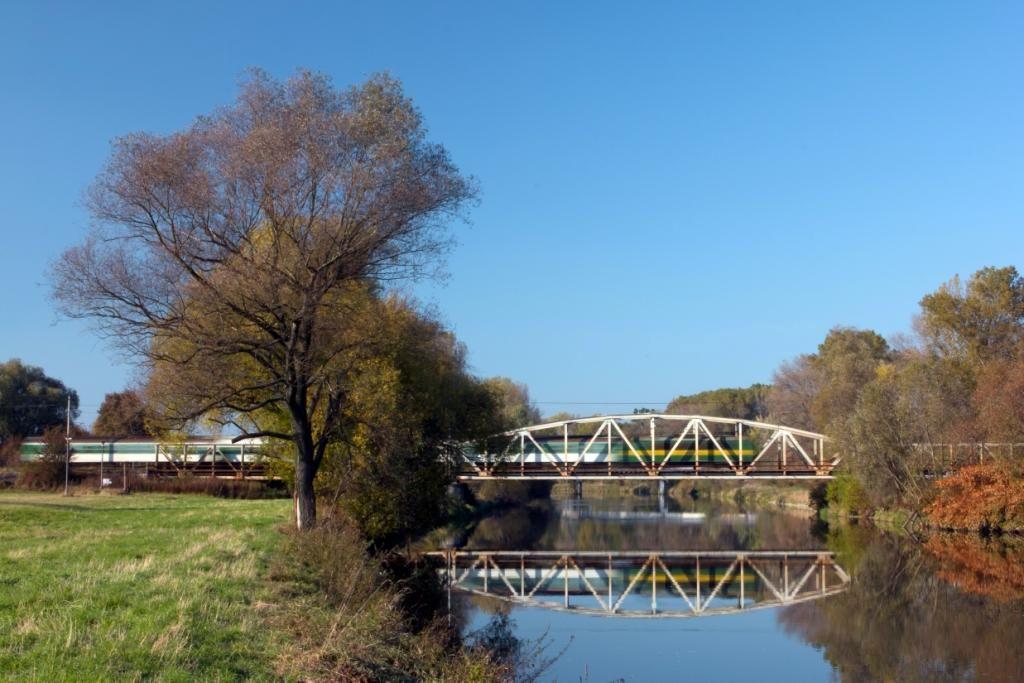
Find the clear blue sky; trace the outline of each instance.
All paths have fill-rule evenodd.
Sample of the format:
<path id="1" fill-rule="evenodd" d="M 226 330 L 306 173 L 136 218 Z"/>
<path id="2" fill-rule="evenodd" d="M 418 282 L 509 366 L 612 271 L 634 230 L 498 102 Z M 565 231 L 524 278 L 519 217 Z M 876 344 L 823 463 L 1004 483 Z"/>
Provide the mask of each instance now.
<path id="1" fill-rule="evenodd" d="M 768 380 L 779 361 L 812 349 L 836 323 L 870 327 L 886 335 L 906 330 L 920 297 L 954 274 L 968 274 L 985 265 L 1020 265 L 1024 236 L 1024 5 L 1017 3 L 642 3 L 429 3 L 151 3 L 4 2 L 0 9 L 0 359 L 17 356 L 63 379 L 81 393 L 87 423 L 105 392 L 122 388 L 131 371 L 80 325 L 57 321 L 46 295 L 45 272 L 50 259 L 80 238 L 87 219 L 78 201 L 117 135 L 136 130 L 171 132 L 231 97 L 244 68 L 257 65 L 283 78 L 302 66 L 326 72 L 343 86 L 385 69 L 400 78 L 425 115 L 434 139 L 446 144 L 463 170 L 479 178 L 483 192 L 470 226 L 454 226 L 460 243 L 450 259 L 448 285 L 419 287 L 467 344 L 476 373 L 506 375 L 527 382 L 545 413 L 564 407 L 546 402 L 660 402 L 689 391 Z"/>

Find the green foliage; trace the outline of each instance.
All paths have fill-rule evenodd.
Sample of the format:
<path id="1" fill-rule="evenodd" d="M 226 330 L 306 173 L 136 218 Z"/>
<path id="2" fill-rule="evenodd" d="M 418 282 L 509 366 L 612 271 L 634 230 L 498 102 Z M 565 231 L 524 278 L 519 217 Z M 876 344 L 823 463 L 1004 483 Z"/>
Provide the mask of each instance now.
<path id="1" fill-rule="evenodd" d="M 73 421 L 78 415 L 79 399 L 77 393 L 67 387 L 59 380 L 50 377 L 39 367 L 26 365 L 16 358 L 0 364 L 0 441 L 13 437 L 37 436 L 43 433 L 48 427 L 65 424 L 67 417 L 67 398 L 71 397 L 71 417 Z"/>
<path id="2" fill-rule="evenodd" d="M 828 549 L 836 554 L 836 562 L 849 573 L 856 573 L 871 541 L 874 533 L 870 525 L 864 525 L 844 523 L 831 523 L 828 527 L 828 531 L 825 539 Z"/>
<path id="3" fill-rule="evenodd" d="M 348 396 L 345 424 L 351 425 L 327 450 L 317 482 L 319 488 L 349 515 L 367 539 L 379 546 L 402 542 L 408 535 L 423 532 L 439 522 L 443 514 L 450 475 L 445 459 L 450 443 L 483 438 L 504 428 L 508 416 L 496 399 L 493 382 L 480 382 L 466 371 L 464 347 L 441 324 L 402 299 L 393 298 L 375 304 L 377 343 L 373 353 L 352 364 L 347 378 Z"/>
<path id="4" fill-rule="evenodd" d="M 871 503 L 859 479 L 850 473 L 839 473 L 833 480 L 829 481 L 825 491 L 825 502 L 829 511 L 836 514 L 855 515 L 868 511 L 871 507 Z"/>
<path id="5" fill-rule="evenodd" d="M 749 387 L 739 388 L 721 388 L 690 395 L 681 395 L 670 401 L 665 410 L 668 413 L 728 417 L 755 420 L 762 419 L 767 413 L 766 401 L 769 387 L 763 384 L 754 384 Z"/>
<path id="6" fill-rule="evenodd" d="M 846 421 L 856 405 L 860 392 L 866 384 L 875 378 L 879 365 L 892 360 L 892 354 L 886 341 L 874 331 L 842 327 L 836 327 L 831 330 L 819 347 L 813 362 L 821 374 L 820 389 L 811 404 L 811 415 L 818 427 L 836 438 L 846 431 Z"/>

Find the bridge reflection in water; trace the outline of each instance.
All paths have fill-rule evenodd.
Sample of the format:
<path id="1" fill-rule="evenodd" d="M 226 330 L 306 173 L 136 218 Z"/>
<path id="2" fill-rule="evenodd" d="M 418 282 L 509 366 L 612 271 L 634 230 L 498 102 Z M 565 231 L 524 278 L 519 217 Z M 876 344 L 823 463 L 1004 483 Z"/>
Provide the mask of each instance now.
<path id="1" fill-rule="evenodd" d="M 592 615 L 624 617 L 689 617 L 728 614 L 800 603 L 840 593 L 849 587 L 850 577 L 836 562 L 833 553 L 822 551 L 687 551 L 665 552 L 540 551 L 474 551 L 450 550 L 429 553 L 440 565 L 438 571 L 446 578 L 449 588 L 527 606 Z"/>

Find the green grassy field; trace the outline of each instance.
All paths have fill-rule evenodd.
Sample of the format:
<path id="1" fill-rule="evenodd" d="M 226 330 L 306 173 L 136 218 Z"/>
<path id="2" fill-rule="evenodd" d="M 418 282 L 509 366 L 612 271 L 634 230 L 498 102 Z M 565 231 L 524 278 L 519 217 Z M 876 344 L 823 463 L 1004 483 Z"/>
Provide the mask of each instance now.
<path id="1" fill-rule="evenodd" d="M 267 597 L 269 562 L 280 537 L 276 528 L 288 519 L 289 500 L 226 500 L 201 496 L 141 495 L 85 495 L 68 498 L 52 494 L 0 493 L 0 676 L 6 680 L 214 680 L 274 678 L 274 636 L 261 626 L 260 599 Z"/>

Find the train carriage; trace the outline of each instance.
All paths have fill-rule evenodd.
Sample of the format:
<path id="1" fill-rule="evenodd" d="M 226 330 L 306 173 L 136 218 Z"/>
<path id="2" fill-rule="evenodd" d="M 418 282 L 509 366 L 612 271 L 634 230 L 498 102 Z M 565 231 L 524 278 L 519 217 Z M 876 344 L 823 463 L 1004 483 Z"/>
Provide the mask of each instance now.
<path id="1" fill-rule="evenodd" d="M 668 456 L 668 465 L 694 465 L 698 462 L 702 465 L 727 464 L 727 458 L 735 463 L 741 458 L 748 461 L 757 455 L 757 444 L 754 439 L 744 437 L 741 444 L 739 437 L 729 436 L 715 437 L 717 444 L 704 434 L 696 442 L 692 436 L 688 436 L 679 442 L 678 435 L 660 438 L 653 441 L 648 438 L 629 439 L 632 447 L 620 438 L 608 439 L 602 436 L 595 439 L 590 436 L 547 436 L 524 439 L 522 447 L 523 461 L 527 464 L 562 462 L 575 463 L 582 459 L 582 463 L 627 463 L 637 461 L 637 456 L 647 462 L 655 461 L 661 463 Z M 503 459 L 519 462 L 520 458 L 519 445 L 513 443 Z M 477 458 L 484 459 L 483 455 L 475 454 Z"/>

